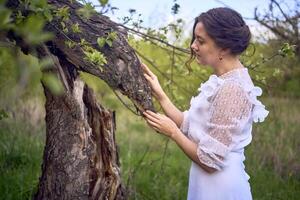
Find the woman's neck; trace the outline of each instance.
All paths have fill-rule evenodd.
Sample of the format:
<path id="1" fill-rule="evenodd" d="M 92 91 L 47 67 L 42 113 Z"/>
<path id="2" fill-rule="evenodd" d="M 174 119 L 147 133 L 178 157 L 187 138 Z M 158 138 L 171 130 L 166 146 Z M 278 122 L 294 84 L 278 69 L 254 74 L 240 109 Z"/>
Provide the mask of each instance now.
<path id="1" fill-rule="evenodd" d="M 239 60 L 240 59 L 234 58 L 236 59 L 230 59 L 232 60 L 227 59 L 227 60 L 224 59 L 218 63 L 218 65 L 214 67 L 214 74 L 218 75 L 216 76 L 221 76 L 221 75 L 230 71 L 237 68 L 243 68 L 243 66 Z"/>

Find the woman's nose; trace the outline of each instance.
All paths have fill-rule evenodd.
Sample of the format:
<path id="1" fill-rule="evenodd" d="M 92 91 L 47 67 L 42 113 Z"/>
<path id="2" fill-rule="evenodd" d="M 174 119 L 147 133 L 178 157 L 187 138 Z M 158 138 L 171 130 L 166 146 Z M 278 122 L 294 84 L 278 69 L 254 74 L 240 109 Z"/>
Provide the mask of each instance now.
<path id="1" fill-rule="evenodd" d="M 195 40 L 194 40 L 191 46 L 191 47 L 194 52 L 198 51 L 198 48 L 195 42 Z"/>

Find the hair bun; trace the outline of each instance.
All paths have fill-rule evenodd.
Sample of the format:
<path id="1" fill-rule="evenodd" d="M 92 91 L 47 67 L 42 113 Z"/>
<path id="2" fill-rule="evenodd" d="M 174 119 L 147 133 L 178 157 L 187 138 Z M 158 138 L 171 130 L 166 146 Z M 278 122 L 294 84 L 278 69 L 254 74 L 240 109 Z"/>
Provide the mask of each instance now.
<path id="1" fill-rule="evenodd" d="M 232 54 L 240 54 L 245 51 L 248 46 L 250 42 L 251 37 L 251 33 L 249 27 L 248 27 L 240 14 L 234 10 L 229 8 L 222 7 L 218 8 L 211 9 L 197 17 L 195 23 L 202 22 L 208 34 L 215 42 L 218 46 L 222 48 L 229 48 Z"/>

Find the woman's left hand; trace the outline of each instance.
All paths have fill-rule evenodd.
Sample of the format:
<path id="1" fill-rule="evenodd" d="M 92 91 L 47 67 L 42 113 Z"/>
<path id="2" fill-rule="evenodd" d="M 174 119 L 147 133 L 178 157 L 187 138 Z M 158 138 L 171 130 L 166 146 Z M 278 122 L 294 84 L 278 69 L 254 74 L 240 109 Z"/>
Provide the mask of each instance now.
<path id="1" fill-rule="evenodd" d="M 177 133 L 178 129 L 179 130 L 177 126 L 171 119 L 164 115 L 163 114 L 155 113 L 149 110 L 148 110 L 144 112 L 143 113 L 147 122 L 151 127 L 157 131 L 158 131 L 169 137 L 172 137 L 173 134 Z"/>

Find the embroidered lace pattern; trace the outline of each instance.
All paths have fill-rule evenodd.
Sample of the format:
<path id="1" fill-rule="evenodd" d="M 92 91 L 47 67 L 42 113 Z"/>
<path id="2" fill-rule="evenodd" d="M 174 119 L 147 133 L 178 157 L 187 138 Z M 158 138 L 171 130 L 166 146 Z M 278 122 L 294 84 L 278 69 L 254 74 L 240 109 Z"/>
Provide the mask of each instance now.
<path id="1" fill-rule="evenodd" d="M 207 123 L 207 131 L 206 136 L 201 139 L 198 145 L 197 153 L 199 160 L 203 163 L 210 167 L 220 170 L 223 166 L 222 162 L 224 158 L 229 151 L 232 144 L 232 134 L 241 131 L 239 128 L 242 121 L 246 119 L 250 116 L 252 105 L 246 93 L 241 86 L 233 81 L 226 81 L 218 90 L 212 98 L 209 110 L 210 114 L 210 118 Z"/>

